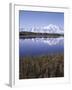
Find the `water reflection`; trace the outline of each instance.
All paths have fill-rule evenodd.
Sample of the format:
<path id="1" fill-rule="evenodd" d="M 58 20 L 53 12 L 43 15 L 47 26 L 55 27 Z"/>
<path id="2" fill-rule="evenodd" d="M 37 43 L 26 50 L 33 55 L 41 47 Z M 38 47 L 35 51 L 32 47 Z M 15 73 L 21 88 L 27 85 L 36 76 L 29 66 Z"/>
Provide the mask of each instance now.
<path id="1" fill-rule="evenodd" d="M 54 45 L 61 44 L 59 45 L 64 44 L 64 40 L 63 42 L 64 38 L 62 37 L 58 37 L 60 38 L 34 38 L 30 39 L 31 40 L 29 41 L 36 42 L 40 42 L 45 43 L 49 45 Z M 25 40 L 29 40 L 29 39 L 23 39 Z"/>
<path id="2" fill-rule="evenodd" d="M 58 37 L 60 38 L 39 38 L 25 39 L 19 39 L 19 55 L 22 56 L 28 56 L 41 55 L 47 55 L 53 53 L 63 53 L 64 51 L 64 38 L 62 37 Z"/>

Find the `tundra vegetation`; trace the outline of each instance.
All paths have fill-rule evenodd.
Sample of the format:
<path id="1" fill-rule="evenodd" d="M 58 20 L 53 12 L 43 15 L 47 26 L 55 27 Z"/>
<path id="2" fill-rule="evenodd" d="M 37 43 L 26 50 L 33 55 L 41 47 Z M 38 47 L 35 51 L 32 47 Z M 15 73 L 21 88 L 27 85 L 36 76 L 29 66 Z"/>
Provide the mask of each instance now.
<path id="1" fill-rule="evenodd" d="M 50 55 L 46 55 L 36 56 L 32 56 L 20 57 L 19 62 L 19 78 L 22 79 L 38 78 L 44 78 L 59 77 L 63 77 L 64 75 L 64 55 L 62 54 L 52 54 Z"/>

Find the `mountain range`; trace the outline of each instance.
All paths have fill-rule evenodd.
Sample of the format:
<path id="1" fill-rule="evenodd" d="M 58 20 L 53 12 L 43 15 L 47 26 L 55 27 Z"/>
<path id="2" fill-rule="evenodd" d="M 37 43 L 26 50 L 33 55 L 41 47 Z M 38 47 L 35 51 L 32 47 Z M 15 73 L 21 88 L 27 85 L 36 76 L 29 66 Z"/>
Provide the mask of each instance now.
<path id="1" fill-rule="evenodd" d="M 26 28 L 20 28 L 21 32 L 22 31 L 34 32 L 39 33 L 55 33 L 64 34 L 64 30 L 58 26 L 53 24 L 48 24 L 50 25 L 42 27 L 38 27 Z"/>

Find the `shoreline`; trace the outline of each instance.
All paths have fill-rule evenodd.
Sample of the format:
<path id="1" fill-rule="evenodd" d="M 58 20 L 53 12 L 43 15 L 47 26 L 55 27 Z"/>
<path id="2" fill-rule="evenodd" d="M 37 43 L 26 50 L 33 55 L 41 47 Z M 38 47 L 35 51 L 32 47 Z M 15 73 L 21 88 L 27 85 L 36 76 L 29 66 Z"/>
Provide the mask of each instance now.
<path id="1" fill-rule="evenodd" d="M 23 32 L 19 32 L 19 37 L 22 38 L 26 38 L 24 39 L 29 38 L 51 38 L 64 37 L 64 34 L 52 33 L 44 33 L 32 32 L 27 32 L 21 31 Z"/>

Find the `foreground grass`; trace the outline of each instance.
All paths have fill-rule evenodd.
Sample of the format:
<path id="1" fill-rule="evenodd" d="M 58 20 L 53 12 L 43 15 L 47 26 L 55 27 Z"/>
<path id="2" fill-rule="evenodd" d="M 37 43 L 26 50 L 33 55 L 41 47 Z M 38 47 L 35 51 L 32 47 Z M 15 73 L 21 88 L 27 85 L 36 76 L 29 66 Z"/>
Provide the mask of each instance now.
<path id="1" fill-rule="evenodd" d="M 62 54 L 57 54 L 55 55 L 41 56 L 36 56 L 30 57 L 32 56 L 24 57 L 20 57 L 19 66 L 20 64 L 19 69 L 19 78 L 22 79 L 37 78 L 42 78 L 57 77 L 63 77 L 64 75 L 64 55 Z"/>

